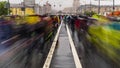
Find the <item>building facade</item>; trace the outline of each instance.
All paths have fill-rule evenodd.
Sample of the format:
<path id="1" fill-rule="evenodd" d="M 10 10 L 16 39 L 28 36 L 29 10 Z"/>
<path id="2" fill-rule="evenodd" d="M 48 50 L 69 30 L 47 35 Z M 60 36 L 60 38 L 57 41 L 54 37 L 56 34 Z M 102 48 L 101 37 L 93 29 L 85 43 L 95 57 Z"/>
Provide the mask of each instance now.
<path id="1" fill-rule="evenodd" d="M 93 11 L 97 13 L 98 13 L 99 6 L 97 5 L 85 4 L 87 5 L 81 5 L 78 9 L 78 10 L 80 13 L 84 13 L 86 11 Z M 103 15 L 107 13 L 113 12 L 113 6 L 111 5 L 101 5 L 100 8 L 100 14 Z M 116 4 L 114 12 L 115 11 L 120 11 L 120 5 L 117 5 Z"/>
<path id="2" fill-rule="evenodd" d="M 30 15 L 37 14 L 41 15 L 51 13 L 52 7 L 51 9 L 51 5 L 47 2 L 46 3 L 44 6 L 41 6 L 37 4 L 31 5 L 33 6 L 29 5 L 24 5 L 24 3 L 18 4 L 10 4 L 11 15 Z M 25 8 L 24 9 L 24 7 L 25 7 Z"/>
<path id="3" fill-rule="evenodd" d="M 78 9 L 80 5 L 80 1 L 78 0 L 73 0 L 73 7 L 68 7 L 63 9 L 63 12 L 67 14 L 74 14 L 78 13 Z"/>
<path id="4" fill-rule="evenodd" d="M 50 5 L 47 1 L 46 4 L 43 5 L 41 9 L 42 9 L 41 12 L 43 14 L 50 14 L 52 10 L 51 3 Z"/>
<path id="5" fill-rule="evenodd" d="M 73 12 L 76 13 L 77 13 L 77 10 L 80 5 L 80 4 L 79 0 L 73 0 Z"/>

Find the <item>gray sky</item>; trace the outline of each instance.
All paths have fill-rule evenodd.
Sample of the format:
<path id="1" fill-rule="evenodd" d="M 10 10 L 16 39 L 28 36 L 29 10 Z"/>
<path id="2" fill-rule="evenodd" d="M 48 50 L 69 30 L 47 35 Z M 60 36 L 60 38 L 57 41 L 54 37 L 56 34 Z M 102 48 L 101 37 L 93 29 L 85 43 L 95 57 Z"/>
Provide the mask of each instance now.
<path id="1" fill-rule="evenodd" d="M 37 3 L 41 5 L 45 4 L 47 1 L 51 4 L 53 5 L 51 6 L 55 9 L 62 9 L 66 7 L 72 7 L 73 0 L 36 0 L 36 4 Z M 103 1 L 103 0 L 101 1 L 101 5 L 112 5 L 113 4 L 112 1 L 114 0 L 107 0 Z M 82 5 L 86 3 L 87 4 L 91 3 L 90 2 L 90 0 L 80 0 L 80 4 L 82 4 Z M 8 0 L 12 3 L 19 3 L 23 1 L 24 0 Z M 92 4 L 98 5 L 98 1 L 92 0 L 91 0 Z M 120 5 L 120 0 L 115 0 L 115 4 L 118 5 Z M 6 0 L 0 0 L 1 1 L 8 1 Z M 56 5 L 55 7 L 53 6 Z M 61 7 L 59 6 L 62 5 Z"/>

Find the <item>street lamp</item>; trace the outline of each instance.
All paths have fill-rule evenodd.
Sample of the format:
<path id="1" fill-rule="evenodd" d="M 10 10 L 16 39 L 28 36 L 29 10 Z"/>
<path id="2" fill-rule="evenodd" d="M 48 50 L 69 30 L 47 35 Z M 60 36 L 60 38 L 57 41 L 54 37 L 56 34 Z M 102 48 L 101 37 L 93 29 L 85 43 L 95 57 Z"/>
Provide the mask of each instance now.
<path id="1" fill-rule="evenodd" d="M 115 9 L 115 0 L 113 0 L 113 13 Z"/>
<path id="2" fill-rule="evenodd" d="M 10 16 L 10 1 L 8 0 L 8 13 Z"/>
<path id="3" fill-rule="evenodd" d="M 100 0 L 98 2 L 99 5 L 98 6 L 98 14 L 100 14 Z"/>
<path id="4" fill-rule="evenodd" d="M 24 13 L 24 17 L 26 13 L 25 10 L 25 0 L 23 0 L 23 4 L 24 8 L 23 6 Z"/>
<path id="5" fill-rule="evenodd" d="M 86 0 L 84 2 L 84 12 L 86 12 L 86 6 L 87 8 L 86 4 Z"/>
<path id="6" fill-rule="evenodd" d="M 92 8 L 91 10 L 92 6 L 91 0 L 90 1 L 90 12 L 92 12 Z"/>

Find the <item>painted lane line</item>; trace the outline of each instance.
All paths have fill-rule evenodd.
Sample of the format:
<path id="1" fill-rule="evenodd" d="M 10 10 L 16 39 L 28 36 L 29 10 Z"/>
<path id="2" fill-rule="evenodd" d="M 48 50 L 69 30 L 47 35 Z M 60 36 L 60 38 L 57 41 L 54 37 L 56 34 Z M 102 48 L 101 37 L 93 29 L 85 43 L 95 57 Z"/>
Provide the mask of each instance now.
<path id="1" fill-rule="evenodd" d="M 76 68 L 82 68 L 82 66 L 77 53 L 74 43 L 70 34 L 70 32 L 68 26 L 66 25 L 68 36 L 71 48 L 73 56 L 75 63 Z"/>
<path id="2" fill-rule="evenodd" d="M 53 53 L 54 53 L 57 42 L 60 31 L 63 21 L 62 21 L 60 26 L 59 27 L 55 37 L 51 47 L 46 60 L 44 64 L 43 68 L 49 68 L 50 66 L 53 55 Z"/>
<path id="3" fill-rule="evenodd" d="M 9 39 L 2 42 L 0 43 L 3 44 L 4 44 L 10 41 L 19 37 L 21 35 L 17 35 Z"/>

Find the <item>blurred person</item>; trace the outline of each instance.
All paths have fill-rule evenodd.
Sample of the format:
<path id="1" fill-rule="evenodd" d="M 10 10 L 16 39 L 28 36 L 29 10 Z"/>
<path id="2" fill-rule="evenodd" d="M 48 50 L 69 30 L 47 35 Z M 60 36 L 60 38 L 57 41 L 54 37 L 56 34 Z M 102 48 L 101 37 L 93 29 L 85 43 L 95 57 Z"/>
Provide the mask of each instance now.
<path id="1" fill-rule="evenodd" d="M 65 26 L 67 22 L 67 15 L 65 15 L 63 19 L 64 21 Z"/>
<path id="2" fill-rule="evenodd" d="M 53 22 L 52 21 L 53 26 L 52 29 L 53 27 L 53 32 L 54 36 L 57 30 L 58 24 L 56 18 L 56 16 L 53 16 L 51 17 Z"/>
<path id="3" fill-rule="evenodd" d="M 75 26 L 75 21 L 76 17 L 75 16 L 71 16 L 70 19 L 70 27 L 72 32 L 72 36 L 74 36 Z"/>
<path id="4" fill-rule="evenodd" d="M 10 22 L 11 21 L 7 21 L 3 18 L 1 18 L 0 23 L 0 40 L 4 40 L 2 41 L 9 39 L 12 35 L 13 32 L 12 25 Z"/>

